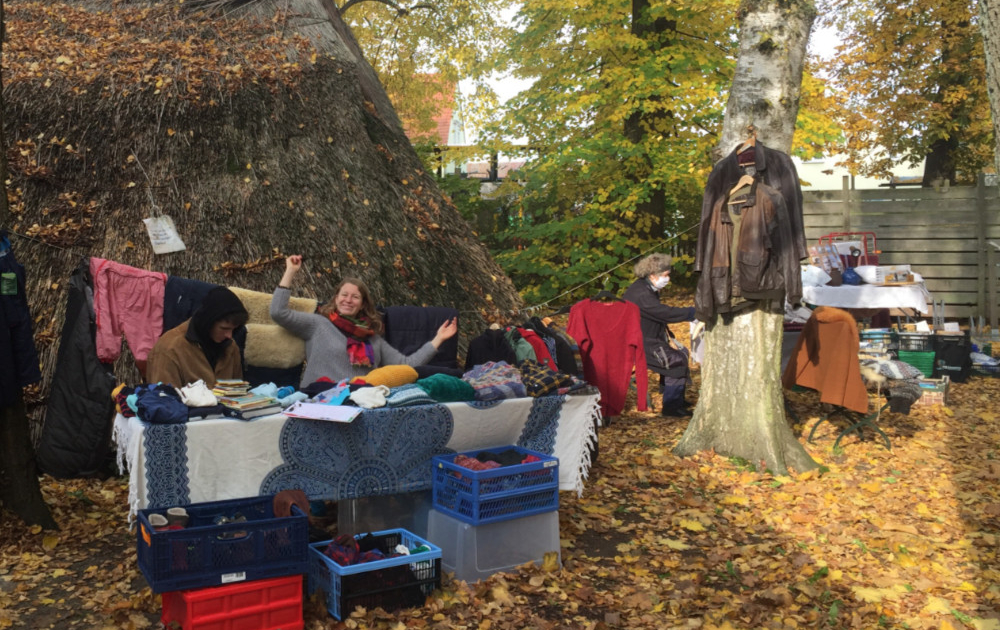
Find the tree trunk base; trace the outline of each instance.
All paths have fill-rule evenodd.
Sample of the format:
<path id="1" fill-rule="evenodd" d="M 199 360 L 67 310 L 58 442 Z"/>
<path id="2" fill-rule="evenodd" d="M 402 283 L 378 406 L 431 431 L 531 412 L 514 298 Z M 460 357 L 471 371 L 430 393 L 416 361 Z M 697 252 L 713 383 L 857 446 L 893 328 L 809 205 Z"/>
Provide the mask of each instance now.
<path id="1" fill-rule="evenodd" d="M 787 425 L 784 409 L 784 395 L 780 379 L 780 355 L 783 326 L 783 316 L 756 309 L 724 319 L 719 317 L 706 329 L 701 391 L 698 403 L 690 424 L 673 452 L 683 458 L 710 448 L 721 455 L 741 458 L 756 465 L 761 463 L 774 474 L 788 474 L 790 469 L 801 472 L 818 467 Z"/>
<path id="2" fill-rule="evenodd" d="M 40 525 L 46 529 L 55 529 L 59 528 L 42 496 L 32 446 L 29 438 L 28 418 L 23 400 L 20 400 L 12 406 L 0 408 L 0 505 L 17 515 L 28 525 Z"/>

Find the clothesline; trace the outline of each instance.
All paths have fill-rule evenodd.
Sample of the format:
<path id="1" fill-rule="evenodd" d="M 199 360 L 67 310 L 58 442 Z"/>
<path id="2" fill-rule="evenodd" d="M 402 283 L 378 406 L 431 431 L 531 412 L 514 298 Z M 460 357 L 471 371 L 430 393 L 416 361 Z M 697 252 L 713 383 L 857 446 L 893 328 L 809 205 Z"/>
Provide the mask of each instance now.
<path id="1" fill-rule="evenodd" d="M 701 224 L 699 222 L 676 234 L 658 243 L 611 268 L 596 275 L 589 279 L 584 281 L 541 303 L 519 309 L 507 311 L 505 315 L 514 316 L 524 313 L 534 313 L 539 311 L 565 296 L 571 294 L 579 289 L 588 285 L 599 279 L 606 278 L 617 269 L 633 262 L 666 244 L 676 240 L 681 236 L 697 228 Z M 460 313 L 476 313 L 476 311 L 460 311 Z"/>

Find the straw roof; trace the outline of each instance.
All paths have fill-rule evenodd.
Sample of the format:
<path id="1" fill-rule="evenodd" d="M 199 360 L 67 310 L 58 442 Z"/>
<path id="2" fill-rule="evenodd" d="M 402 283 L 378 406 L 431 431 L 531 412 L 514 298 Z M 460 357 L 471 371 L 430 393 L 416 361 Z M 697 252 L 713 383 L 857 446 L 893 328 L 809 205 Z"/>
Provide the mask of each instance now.
<path id="1" fill-rule="evenodd" d="M 0 223 L 27 238 L 11 237 L 17 255 L 29 273 L 29 298 L 46 381 L 51 379 L 64 312 L 66 280 L 82 258 L 93 256 L 182 277 L 270 292 L 283 273 L 285 254 L 304 253 L 307 263 L 297 293 L 325 300 L 343 275 L 358 275 L 368 283 L 378 304 L 455 306 L 462 313 L 461 332 L 469 336 L 521 306 L 517 292 L 415 155 L 383 90 L 336 11 L 319 0 L 261 1 L 215 16 L 177 6 L 7 3 L 4 60 L 4 132 L 8 148 L 11 215 Z M 142 219 L 160 214 L 172 216 L 187 251 L 154 256 Z M 137 377 L 127 360 L 115 367 L 122 381 Z M 45 384 L 35 400 L 44 400 Z"/>

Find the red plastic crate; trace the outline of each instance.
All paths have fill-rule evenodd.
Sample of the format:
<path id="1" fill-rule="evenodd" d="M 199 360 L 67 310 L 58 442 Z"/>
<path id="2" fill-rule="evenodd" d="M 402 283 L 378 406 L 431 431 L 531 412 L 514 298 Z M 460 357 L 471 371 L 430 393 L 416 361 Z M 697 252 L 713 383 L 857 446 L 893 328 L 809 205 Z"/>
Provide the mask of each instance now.
<path id="1" fill-rule="evenodd" d="M 301 630 L 304 626 L 302 615 L 302 574 L 207 588 L 162 593 L 161 621 L 165 628 L 178 628 L 182 630 Z"/>

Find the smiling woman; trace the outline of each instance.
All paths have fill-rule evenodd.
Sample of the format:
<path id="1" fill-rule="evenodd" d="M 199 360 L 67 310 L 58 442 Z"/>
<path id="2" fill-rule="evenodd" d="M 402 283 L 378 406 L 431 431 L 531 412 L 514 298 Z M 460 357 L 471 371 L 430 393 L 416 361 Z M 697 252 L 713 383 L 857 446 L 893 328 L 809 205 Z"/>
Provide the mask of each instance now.
<path id="1" fill-rule="evenodd" d="M 291 255 L 286 260 L 286 270 L 273 295 L 270 312 L 272 319 L 306 342 L 306 366 L 301 382 L 304 387 L 324 377 L 336 382 L 356 377 L 363 377 L 374 369 L 386 365 L 399 365 L 420 366 L 431 360 L 442 343 L 457 333 L 457 322 L 454 318 L 443 323 L 433 338 L 411 354 L 404 355 L 387 343 L 381 335 L 384 326 L 365 283 L 358 278 L 344 278 L 338 287 L 332 299 L 318 309 L 316 313 L 301 313 L 288 308 L 291 285 L 303 264 L 302 255 Z"/>

